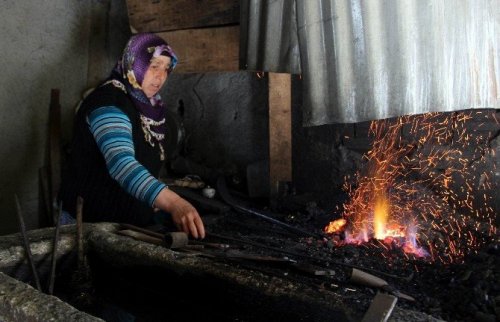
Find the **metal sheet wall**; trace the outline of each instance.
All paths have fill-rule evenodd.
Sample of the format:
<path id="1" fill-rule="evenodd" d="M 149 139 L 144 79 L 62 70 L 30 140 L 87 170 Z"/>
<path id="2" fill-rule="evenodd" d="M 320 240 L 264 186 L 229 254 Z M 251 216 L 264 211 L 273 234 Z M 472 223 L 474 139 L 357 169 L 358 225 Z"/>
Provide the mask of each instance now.
<path id="1" fill-rule="evenodd" d="M 241 31 L 240 68 L 260 71 L 302 73 L 304 125 L 316 125 L 336 123 L 348 123 L 435 111 L 452 111 L 473 108 L 499 108 L 500 86 L 500 0 L 273 0 L 243 0 L 241 8 Z"/>

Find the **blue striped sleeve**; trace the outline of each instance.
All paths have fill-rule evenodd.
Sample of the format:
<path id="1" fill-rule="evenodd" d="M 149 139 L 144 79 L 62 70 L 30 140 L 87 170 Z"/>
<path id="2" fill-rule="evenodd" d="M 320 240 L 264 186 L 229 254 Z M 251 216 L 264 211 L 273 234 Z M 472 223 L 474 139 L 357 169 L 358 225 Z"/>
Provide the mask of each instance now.
<path id="1" fill-rule="evenodd" d="M 148 170 L 135 159 L 135 152 L 132 139 L 132 125 L 127 115 L 122 112 L 119 108 L 112 106 L 105 106 L 92 111 L 87 118 L 90 130 L 101 152 L 105 159 L 108 171 L 112 178 L 118 182 L 123 189 L 136 198 L 152 206 L 156 198 L 160 192 L 166 185 L 160 182 L 148 172 Z"/>

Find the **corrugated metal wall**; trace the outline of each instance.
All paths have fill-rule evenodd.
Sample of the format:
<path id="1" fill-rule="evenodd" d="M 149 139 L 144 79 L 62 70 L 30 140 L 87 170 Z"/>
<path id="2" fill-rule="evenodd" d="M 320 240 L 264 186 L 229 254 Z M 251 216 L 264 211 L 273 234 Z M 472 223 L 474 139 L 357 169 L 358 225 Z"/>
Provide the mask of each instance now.
<path id="1" fill-rule="evenodd" d="M 435 111 L 450 111 L 474 108 L 500 108 L 500 63 L 499 58 L 500 0 L 283 0 L 243 0 L 241 8 L 241 32 L 240 69 L 302 74 L 304 126 L 337 123 L 348 123 Z"/>

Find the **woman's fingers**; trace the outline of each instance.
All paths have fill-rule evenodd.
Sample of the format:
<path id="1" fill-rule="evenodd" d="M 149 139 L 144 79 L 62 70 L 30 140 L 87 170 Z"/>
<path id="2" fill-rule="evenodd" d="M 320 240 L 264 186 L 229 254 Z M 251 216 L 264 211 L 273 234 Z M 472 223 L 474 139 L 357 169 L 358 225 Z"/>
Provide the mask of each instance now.
<path id="1" fill-rule="evenodd" d="M 155 208 L 159 208 L 171 214 L 173 221 L 179 230 L 183 231 L 188 234 L 190 234 L 195 238 L 205 238 L 205 229 L 201 217 L 195 208 L 186 200 L 182 198 L 174 192 L 169 189 L 165 188 L 160 193 L 156 199 L 154 205 Z"/>
<path id="2" fill-rule="evenodd" d="M 191 234 L 195 238 L 205 238 L 205 231 L 203 223 L 198 213 L 194 209 L 182 215 L 179 229 L 183 231 L 188 234 Z"/>
<path id="3" fill-rule="evenodd" d="M 194 220 L 189 220 L 187 225 L 190 232 L 193 237 L 197 239 L 199 236 L 197 228 L 194 222 Z"/>
<path id="4" fill-rule="evenodd" d="M 195 214 L 196 215 L 192 218 L 193 219 L 188 221 L 188 226 L 192 236 L 195 238 L 204 238 L 205 236 L 205 231 L 203 223 L 199 215 Z"/>
<path id="5" fill-rule="evenodd" d="M 205 237 L 205 231 L 203 221 L 202 221 L 200 216 L 199 215 L 194 219 L 194 223 L 199 234 L 200 239 Z"/>

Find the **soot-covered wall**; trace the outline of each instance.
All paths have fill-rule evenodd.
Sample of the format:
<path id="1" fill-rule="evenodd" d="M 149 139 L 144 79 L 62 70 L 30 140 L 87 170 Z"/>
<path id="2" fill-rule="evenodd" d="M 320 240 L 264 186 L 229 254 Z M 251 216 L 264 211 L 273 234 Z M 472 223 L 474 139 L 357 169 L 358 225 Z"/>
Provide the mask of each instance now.
<path id="1" fill-rule="evenodd" d="M 183 158 L 207 168 L 216 170 L 225 175 L 234 175 L 241 179 L 240 187 L 245 188 L 245 177 L 247 167 L 252 164 L 261 162 L 269 159 L 268 87 L 267 78 L 259 78 L 256 73 L 246 72 L 206 73 L 178 74 L 174 72 L 167 81 L 167 85 L 162 90 L 162 97 L 169 110 L 173 111 L 181 120 L 185 129 L 185 139 L 180 154 Z M 197 170 L 197 168 L 181 169 L 177 162 L 177 170 L 184 171 Z"/>
<path id="2" fill-rule="evenodd" d="M 498 192 L 500 180 L 500 110 L 484 109 L 406 116 L 399 120 L 409 123 L 400 129 L 397 136 L 400 143 L 413 146 L 406 155 L 407 159 L 401 161 L 406 162 L 410 172 L 403 180 L 409 179 L 416 188 L 433 190 L 437 195 L 444 196 L 443 186 L 453 192 L 448 199 L 450 208 L 462 208 L 461 212 L 465 214 L 473 214 L 481 216 L 481 213 L 500 214 L 500 195 Z M 367 154 L 373 146 L 373 134 L 370 130 L 371 122 L 347 124 L 333 124 L 311 127 L 302 127 L 301 92 L 301 80 L 296 76 L 293 81 L 293 128 L 293 184 L 298 192 L 312 193 L 324 208 L 333 209 L 349 196 L 344 190 L 344 185 L 347 181 L 354 190 L 357 186 L 354 176 L 358 171 L 364 175 L 368 174 L 369 163 Z M 385 120 L 392 124 L 396 123 L 397 117 Z M 450 181 L 444 185 L 439 178 Z M 500 224 L 500 215 L 495 220 Z"/>

